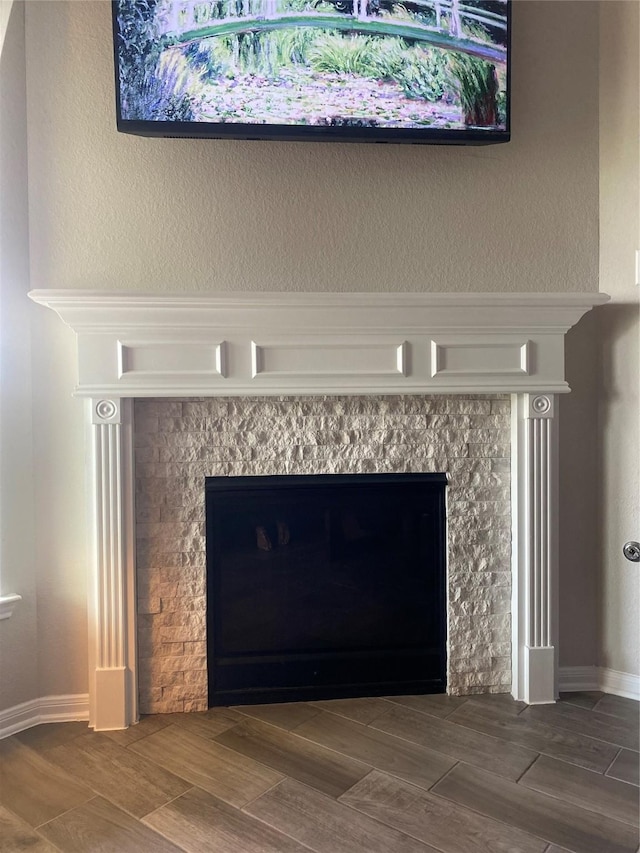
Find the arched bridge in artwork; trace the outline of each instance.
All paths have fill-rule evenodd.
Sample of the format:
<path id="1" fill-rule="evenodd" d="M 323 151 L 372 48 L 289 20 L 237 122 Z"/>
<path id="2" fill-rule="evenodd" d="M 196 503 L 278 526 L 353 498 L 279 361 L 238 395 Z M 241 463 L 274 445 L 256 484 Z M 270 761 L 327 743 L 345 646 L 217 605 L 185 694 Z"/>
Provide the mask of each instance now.
<path id="1" fill-rule="evenodd" d="M 499 31 L 507 31 L 506 15 L 463 4 L 456 0 L 362 0 L 316 0 L 313 6 L 334 6 L 337 12 L 309 7 L 302 11 L 290 10 L 278 11 L 279 0 L 184 0 L 172 3 L 170 12 L 164 18 L 164 36 L 169 44 L 184 45 L 213 37 L 255 33 L 298 27 L 310 27 L 356 34 L 399 37 L 414 43 L 419 43 L 466 54 L 494 63 L 506 63 L 506 47 L 489 39 L 471 38 L 462 33 L 462 19 Z M 407 12 L 406 17 L 384 16 L 384 10 Z M 420 16 L 430 14 L 435 20 L 435 25 L 424 23 Z"/>

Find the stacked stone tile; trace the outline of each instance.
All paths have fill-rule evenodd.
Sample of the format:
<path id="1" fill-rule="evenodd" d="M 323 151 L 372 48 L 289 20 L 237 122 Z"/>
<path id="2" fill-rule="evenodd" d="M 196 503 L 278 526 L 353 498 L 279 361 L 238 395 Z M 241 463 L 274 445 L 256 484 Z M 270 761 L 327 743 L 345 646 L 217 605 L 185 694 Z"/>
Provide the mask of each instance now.
<path id="1" fill-rule="evenodd" d="M 434 396 L 213 398 L 174 400 L 136 400 L 135 410 L 136 514 L 140 707 L 142 714 L 206 709 L 207 705 L 204 480 L 205 476 L 333 473 L 446 472 L 451 476 L 448 490 L 448 690 L 453 694 L 508 691 L 511 677 L 510 478 L 510 401 L 506 396 Z"/>

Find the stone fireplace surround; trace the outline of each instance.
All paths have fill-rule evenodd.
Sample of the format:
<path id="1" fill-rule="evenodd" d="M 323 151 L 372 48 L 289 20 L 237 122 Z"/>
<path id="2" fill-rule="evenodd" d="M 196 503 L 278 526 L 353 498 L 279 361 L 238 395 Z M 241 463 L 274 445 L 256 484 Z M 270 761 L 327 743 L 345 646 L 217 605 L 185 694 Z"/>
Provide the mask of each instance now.
<path id="1" fill-rule="evenodd" d="M 202 574 L 198 506 L 181 497 L 172 516 L 166 497 L 177 493 L 170 479 L 179 479 L 183 496 L 191 494 L 184 468 L 207 461 L 214 446 L 237 447 L 223 473 L 256 473 L 379 470 L 447 470 L 451 473 L 449 537 L 449 690 L 511 690 L 515 697 L 531 703 L 554 702 L 557 691 L 557 462 L 556 395 L 570 390 L 564 380 L 563 335 L 588 309 L 609 299 L 603 294 L 234 294 L 200 295 L 116 294 L 76 291 L 35 291 L 30 297 L 54 310 L 78 335 L 79 377 L 76 394 L 86 397 L 92 467 L 88 521 L 94 544 L 89 601 L 90 725 L 97 730 L 118 729 L 135 722 L 141 711 L 203 708 L 202 669 L 165 664 L 152 645 L 193 642 L 197 610 L 170 611 L 162 602 L 171 584 L 190 584 L 197 594 Z M 191 460 L 193 449 L 167 453 L 170 421 L 205 420 L 203 458 Z M 281 403 L 281 417 L 297 419 L 300 437 L 277 448 L 266 437 L 265 412 Z M 476 614 L 490 617 L 481 640 L 469 632 Z M 213 445 L 213 436 L 236 436 L 227 445 Z M 166 551 L 164 543 L 177 538 L 183 541 L 178 550 Z M 304 417 L 326 419 L 314 432 Z M 158 504 L 158 481 L 166 477 L 164 499 Z M 148 575 L 152 567 L 168 573 L 165 581 Z M 158 683 L 157 672 L 170 673 L 174 683 Z M 264 455 L 256 454 L 260 432 L 265 433 Z M 335 437 L 329 444 L 317 440 L 323 430 Z M 246 448 L 238 451 L 237 439 L 245 429 Z M 505 444 L 507 417 L 510 425 L 510 445 Z M 172 553 L 170 561 L 151 555 Z M 509 475 L 511 502 L 504 481 Z"/>
<path id="2" fill-rule="evenodd" d="M 448 557 L 448 691 L 454 693 L 507 691 L 511 683 L 510 398 L 506 396 L 393 396 L 361 396 L 204 398 L 176 400 L 138 399 L 134 405 L 134 453 L 136 488 L 136 553 L 140 713 L 162 713 L 207 709 L 204 477 L 285 474 L 447 472 L 450 479 L 447 495 Z"/>

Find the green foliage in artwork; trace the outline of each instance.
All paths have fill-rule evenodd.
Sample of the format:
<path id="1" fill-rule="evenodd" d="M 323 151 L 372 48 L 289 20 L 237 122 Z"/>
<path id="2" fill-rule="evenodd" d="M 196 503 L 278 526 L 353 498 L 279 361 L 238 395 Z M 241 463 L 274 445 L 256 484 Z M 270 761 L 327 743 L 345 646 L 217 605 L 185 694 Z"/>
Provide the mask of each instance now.
<path id="1" fill-rule="evenodd" d="M 319 36 L 318 32 L 311 29 L 293 28 L 294 29 L 277 31 L 269 34 L 272 50 L 273 72 L 277 73 L 280 68 L 295 64 L 305 64 L 307 60 L 307 55 Z"/>
<path id="2" fill-rule="evenodd" d="M 159 0 L 119 0 L 118 5 L 119 32 L 117 46 L 120 57 L 120 94 L 122 114 L 125 118 L 143 120 L 189 121 L 193 118 L 193 96 L 188 94 L 189 76 L 185 67 L 178 61 L 162 61 L 162 54 L 165 46 L 158 34 L 156 17 L 160 5 Z"/>
<path id="3" fill-rule="evenodd" d="M 270 32 L 242 34 L 204 40 L 186 48 L 185 55 L 203 83 L 213 82 L 217 78 L 231 79 L 238 75 L 250 74 L 263 76 L 269 79 L 276 79 L 283 69 L 304 65 L 309 51 L 322 31 L 300 28 L 292 28 Z"/>
<path id="4" fill-rule="evenodd" d="M 324 73 L 349 74 L 371 77 L 376 76 L 376 72 L 373 66 L 373 39 L 362 36 L 350 36 L 344 37 L 338 34 L 331 34 L 317 40 L 309 51 L 308 59 L 312 68 L 317 72 Z"/>
<path id="5" fill-rule="evenodd" d="M 459 98 L 467 126 L 490 127 L 506 121 L 506 94 L 500 87 L 495 66 L 488 62 L 466 54 L 452 53 L 448 59 L 448 66 L 454 90 Z M 475 22 L 465 24 L 466 34 L 471 38 L 481 42 L 489 40 L 490 36 L 486 28 Z"/>
<path id="6" fill-rule="evenodd" d="M 444 96 L 449 80 L 445 53 L 437 49 L 425 49 L 418 46 L 410 47 L 401 39 L 383 39 L 361 36 L 326 35 L 322 39 L 318 39 L 308 54 L 308 60 L 315 71 L 357 75 L 398 83 L 407 97 L 436 101 Z"/>
<path id="7" fill-rule="evenodd" d="M 418 99 L 423 99 L 434 102 L 442 99 L 451 88 L 451 84 L 446 55 L 443 51 L 436 49 L 426 51 L 418 46 L 407 51 L 402 73 L 397 79 L 407 97 Z"/>
<path id="8" fill-rule="evenodd" d="M 448 63 L 455 82 L 467 125 L 482 127 L 495 126 L 498 122 L 498 81 L 495 67 L 488 62 L 463 54 L 453 54 Z"/>

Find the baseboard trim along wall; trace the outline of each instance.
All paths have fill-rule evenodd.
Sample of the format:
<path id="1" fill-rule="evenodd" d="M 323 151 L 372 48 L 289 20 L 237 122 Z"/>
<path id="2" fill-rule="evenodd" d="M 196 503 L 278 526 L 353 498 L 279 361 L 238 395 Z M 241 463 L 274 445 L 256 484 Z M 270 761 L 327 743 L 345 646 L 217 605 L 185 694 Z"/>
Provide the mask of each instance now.
<path id="1" fill-rule="evenodd" d="M 42 697 L 14 706 L 0 712 L 0 739 L 4 738 L 40 724 L 47 723 L 77 721 L 89 721 L 89 694 L 70 694 Z M 559 692 L 573 692 L 597 690 L 640 701 L 640 676 L 595 666 L 561 667 L 559 671 Z"/>
<path id="2" fill-rule="evenodd" d="M 599 668 L 600 678 L 600 688 L 603 692 L 617 695 L 636 700 L 640 700 L 640 676 L 630 674 L 606 668 Z"/>
<path id="3" fill-rule="evenodd" d="M 640 676 L 614 670 L 604 667 L 585 666 L 581 667 L 559 667 L 559 692 L 575 692 L 596 690 L 640 701 Z"/>
<path id="4" fill-rule="evenodd" d="M 45 723 L 76 721 L 89 721 L 89 694 L 68 694 L 42 697 L 14 706 L 0 712 L 0 739 L 4 738 L 37 725 Z"/>

